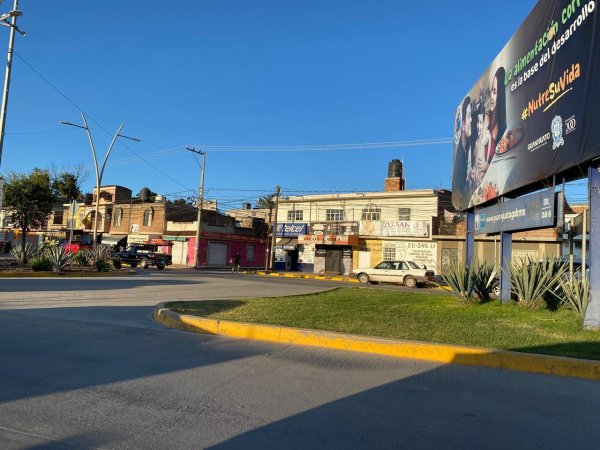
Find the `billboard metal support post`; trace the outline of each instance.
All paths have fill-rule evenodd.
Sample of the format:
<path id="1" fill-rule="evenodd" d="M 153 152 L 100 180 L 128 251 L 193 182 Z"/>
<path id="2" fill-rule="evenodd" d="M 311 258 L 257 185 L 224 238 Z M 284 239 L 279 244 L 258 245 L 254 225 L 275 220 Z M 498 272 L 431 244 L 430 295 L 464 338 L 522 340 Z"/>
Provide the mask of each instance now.
<path id="1" fill-rule="evenodd" d="M 471 210 L 466 212 L 466 222 L 467 228 L 466 233 L 466 247 L 465 263 L 468 267 L 472 262 L 474 254 L 474 238 L 475 218 L 475 214 L 473 210 Z"/>
<path id="2" fill-rule="evenodd" d="M 501 273 L 500 274 L 500 299 L 503 304 L 510 302 L 511 298 L 511 274 L 509 269 L 509 265 L 511 261 L 512 247 L 512 233 L 508 232 L 501 232 L 500 245 L 501 249 L 500 256 Z"/>
<path id="3" fill-rule="evenodd" d="M 600 329 L 600 167 L 590 167 L 588 170 L 590 223 L 589 224 L 589 243 L 590 249 L 589 254 L 590 258 L 589 277 L 589 301 L 584 321 L 584 328 L 589 329 Z M 585 265 L 586 261 L 582 259 L 582 269 L 585 274 Z"/>

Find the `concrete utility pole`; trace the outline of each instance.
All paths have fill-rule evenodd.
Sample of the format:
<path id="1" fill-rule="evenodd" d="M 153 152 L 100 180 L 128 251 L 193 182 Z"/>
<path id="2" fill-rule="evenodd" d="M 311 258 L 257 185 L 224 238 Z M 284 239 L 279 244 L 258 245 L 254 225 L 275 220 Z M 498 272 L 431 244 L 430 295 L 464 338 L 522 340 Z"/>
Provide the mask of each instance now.
<path id="1" fill-rule="evenodd" d="M 14 43 L 15 31 L 24 36 L 27 34 L 16 26 L 17 17 L 24 15 L 18 9 L 19 0 L 14 0 L 14 5 L 13 10 L 0 16 L 0 25 L 10 27 L 7 61 L 1 109 L 0 110 L 0 164 L 1 162 L 4 140 L 6 116 L 9 90 L 12 64 L 12 60 L 14 49 Z M 9 17 L 12 21 L 8 21 Z"/>
<path id="2" fill-rule="evenodd" d="M 108 158 L 118 137 L 121 137 L 135 141 L 140 142 L 137 138 L 121 135 L 120 132 L 124 126 L 122 123 L 114 136 L 111 142 L 104 159 L 101 167 L 99 170 L 96 153 L 91 133 L 86 120 L 85 114 L 82 111 L 81 114 L 84 124 L 83 126 L 64 121 L 59 122 L 62 124 L 72 126 L 79 128 L 85 129 L 87 133 L 94 161 L 96 180 L 96 196 L 95 209 L 93 233 L 93 249 L 96 250 L 97 246 L 97 230 L 99 210 L 100 190 L 103 175 Z"/>
<path id="3" fill-rule="evenodd" d="M 206 152 L 199 150 L 194 149 L 196 148 L 187 147 L 187 149 L 193 153 L 198 154 L 202 156 L 202 162 L 200 182 L 199 190 L 198 203 L 197 223 L 196 236 L 195 248 L 194 255 L 194 268 L 198 268 L 199 250 L 199 246 L 201 235 L 201 228 L 202 210 L 204 189 L 204 185 L 205 163 Z"/>
<path id="4" fill-rule="evenodd" d="M 272 227 L 271 251 L 270 260 L 270 269 L 273 270 L 275 265 L 275 253 L 276 233 L 277 225 L 278 205 L 281 188 L 278 184 L 275 191 L 275 210 L 274 219 Z"/>

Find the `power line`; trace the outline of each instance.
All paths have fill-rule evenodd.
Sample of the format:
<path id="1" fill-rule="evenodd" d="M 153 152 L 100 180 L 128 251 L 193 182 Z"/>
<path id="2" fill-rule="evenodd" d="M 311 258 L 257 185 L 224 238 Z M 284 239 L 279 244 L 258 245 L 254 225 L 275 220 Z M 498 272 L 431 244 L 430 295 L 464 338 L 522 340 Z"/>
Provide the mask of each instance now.
<path id="1" fill-rule="evenodd" d="M 91 115 L 85 111 L 85 110 L 72 100 L 39 71 L 35 68 L 21 56 L 17 52 L 13 53 L 31 70 L 49 85 L 55 91 L 79 111 L 85 113 L 90 119 L 92 121 L 108 135 L 112 137 L 111 133 Z M 149 166 L 181 187 L 188 189 L 189 187 L 182 184 L 179 181 L 149 162 L 141 155 L 132 149 L 122 141 L 117 141 L 117 143 L 124 147 Z"/>

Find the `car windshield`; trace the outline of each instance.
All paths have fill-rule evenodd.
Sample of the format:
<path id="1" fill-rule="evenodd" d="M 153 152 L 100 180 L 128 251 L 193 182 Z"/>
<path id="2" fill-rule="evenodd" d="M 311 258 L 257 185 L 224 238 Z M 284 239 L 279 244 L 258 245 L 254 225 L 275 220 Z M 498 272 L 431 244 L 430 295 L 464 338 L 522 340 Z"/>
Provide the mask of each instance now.
<path id="1" fill-rule="evenodd" d="M 406 261 L 409 266 L 413 269 L 420 269 L 420 268 L 417 264 L 412 261 Z"/>

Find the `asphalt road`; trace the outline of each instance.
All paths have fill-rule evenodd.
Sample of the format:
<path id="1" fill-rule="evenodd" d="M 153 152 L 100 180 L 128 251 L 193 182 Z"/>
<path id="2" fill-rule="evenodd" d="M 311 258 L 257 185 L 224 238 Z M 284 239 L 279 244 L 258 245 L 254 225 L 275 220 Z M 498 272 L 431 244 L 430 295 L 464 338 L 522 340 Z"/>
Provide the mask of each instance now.
<path id="1" fill-rule="evenodd" d="M 482 368 L 445 365 L 328 350 L 288 346 L 185 333 L 163 328 L 151 320 L 152 305 L 165 300 L 190 300 L 315 292 L 337 284 L 314 281 L 193 272 L 182 274 L 170 271 L 132 278 L 60 279 L 0 279 L 0 449 L 103 448 L 169 449 L 174 448 L 388 448 L 597 449 L 600 445 L 600 427 L 596 426 L 600 404 L 600 385 L 594 382 Z"/>

